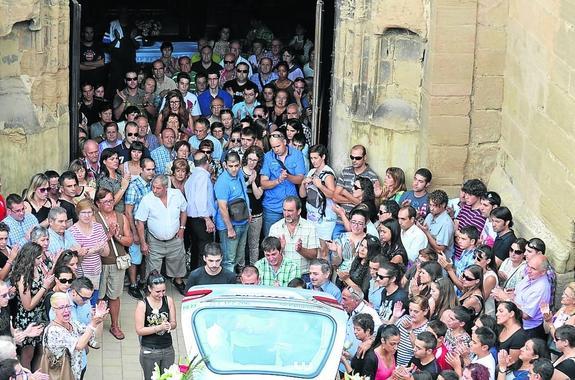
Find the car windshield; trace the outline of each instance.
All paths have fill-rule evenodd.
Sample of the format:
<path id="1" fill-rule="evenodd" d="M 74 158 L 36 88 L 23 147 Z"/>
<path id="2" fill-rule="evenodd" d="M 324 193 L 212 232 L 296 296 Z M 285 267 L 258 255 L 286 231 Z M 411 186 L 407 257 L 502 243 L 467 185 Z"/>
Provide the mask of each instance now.
<path id="1" fill-rule="evenodd" d="M 244 308 L 235 307 L 231 308 L 214 308 L 198 310 L 193 317 L 193 329 L 200 353 L 208 360 L 208 368 L 213 372 L 221 374 L 240 373 L 284 375 L 301 378 L 315 378 L 324 366 L 335 340 L 336 325 L 334 320 L 328 316 L 307 311 L 296 311 Z"/>

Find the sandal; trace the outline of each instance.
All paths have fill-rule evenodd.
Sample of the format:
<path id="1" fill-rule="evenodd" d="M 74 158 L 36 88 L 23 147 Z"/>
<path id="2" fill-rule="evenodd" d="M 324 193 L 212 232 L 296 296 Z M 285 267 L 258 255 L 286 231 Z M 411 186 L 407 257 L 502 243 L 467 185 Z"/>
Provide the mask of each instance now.
<path id="1" fill-rule="evenodd" d="M 119 326 L 112 326 L 109 331 L 115 338 L 119 340 L 123 340 L 125 337 L 124 333 L 121 330 Z"/>

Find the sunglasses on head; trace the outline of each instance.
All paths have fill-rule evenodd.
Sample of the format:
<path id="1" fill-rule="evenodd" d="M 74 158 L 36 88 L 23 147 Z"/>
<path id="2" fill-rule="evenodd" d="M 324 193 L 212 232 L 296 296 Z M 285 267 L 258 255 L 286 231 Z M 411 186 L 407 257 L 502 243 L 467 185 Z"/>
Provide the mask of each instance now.
<path id="1" fill-rule="evenodd" d="M 532 249 L 539 251 L 542 251 L 542 249 L 536 245 L 536 243 L 529 242 L 527 246 Z"/>
<path id="2" fill-rule="evenodd" d="M 160 284 L 161 284 L 165 283 L 165 279 L 161 276 L 157 276 L 159 277 L 155 277 L 150 280 L 151 284 L 155 285 Z"/>
<path id="3" fill-rule="evenodd" d="M 361 160 L 365 157 L 363 156 L 355 156 L 351 155 L 349 156 L 350 160 L 354 161 L 352 160 Z"/>

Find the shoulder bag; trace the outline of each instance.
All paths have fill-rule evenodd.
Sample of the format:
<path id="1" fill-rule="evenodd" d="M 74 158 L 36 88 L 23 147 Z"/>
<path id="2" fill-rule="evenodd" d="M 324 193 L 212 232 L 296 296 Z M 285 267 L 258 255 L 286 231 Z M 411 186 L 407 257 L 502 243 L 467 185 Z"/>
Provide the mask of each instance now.
<path id="1" fill-rule="evenodd" d="M 51 322 L 46 328 L 43 339 L 43 351 L 40 364 L 40 371 L 48 375 L 50 379 L 67 380 L 76 380 L 71 367 L 71 355 L 67 348 L 64 348 L 63 354 L 58 358 L 47 348 L 46 339 L 48 331 L 53 325 Z"/>
<path id="2" fill-rule="evenodd" d="M 126 254 L 119 256 L 114 241 L 110 241 L 113 250 L 116 257 L 116 263 L 118 270 L 124 270 L 128 269 L 131 265 L 131 259 L 130 255 Z M 105 219 L 100 212 L 98 212 L 103 224 L 107 231 L 109 231 L 109 228 L 105 220 Z"/>

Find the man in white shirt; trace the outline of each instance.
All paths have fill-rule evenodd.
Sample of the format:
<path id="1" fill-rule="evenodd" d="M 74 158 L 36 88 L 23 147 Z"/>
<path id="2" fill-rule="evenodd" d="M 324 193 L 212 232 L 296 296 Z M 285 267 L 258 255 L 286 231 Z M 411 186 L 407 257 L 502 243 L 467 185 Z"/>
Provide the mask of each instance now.
<path id="1" fill-rule="evenodd" d="M 416 210 L 411 206 L 403 206 L 398 213 L 398 219 L 401 229 L 401 238 L 410 263 L 414 262 L 418 256 L 420 250 L 426 248 L 428 244 L 428 240 L 425 234 L 416 224 Z"/>
<path id="2" fill-rule="evenodd" d="M 182 278 L 186 275 L 185 252 L 183 239 L 187 216 L 187 203 L 180 190 L 168 188 L 168 177 L 161 174 L 152 179 L 152 192 L 145 195 L 142 199 L 135 215 L 136 225 L 142 254 L 146 257 L 146 278 L 153 269 L 160 271 L 164 258 L 166 262 L 166 274 L 174 279 L 173 284 L 180 293 L 184 294 L 186 290 Z"/>

